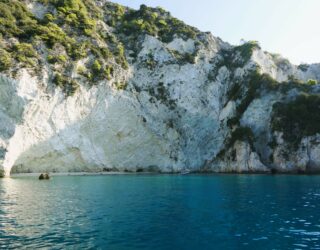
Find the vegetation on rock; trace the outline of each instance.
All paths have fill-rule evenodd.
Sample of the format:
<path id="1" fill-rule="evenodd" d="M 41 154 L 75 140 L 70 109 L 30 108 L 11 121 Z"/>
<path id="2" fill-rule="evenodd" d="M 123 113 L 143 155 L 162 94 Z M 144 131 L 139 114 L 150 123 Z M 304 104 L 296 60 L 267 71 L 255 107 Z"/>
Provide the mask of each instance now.
<path id="1" fill-rule="evenodd" d="M 54 76 L 53 81 L 56 86 L 60 87 L 67 95 L 73 95 L 78 88 L 79 88 L 79 86 L 75 80 L 71 79 L 68 77 L 59 73 L 58 73 Z"/>
<path id="2" fill-rule="evenodd" d="M 313 85 L 317 85 L 318 83 L 318 81 L 313 79 L 309 79 L 307 82 L 307 84 L 312 86 Z"/>
<path id="3" fill-rule="evenodd" d="M 263 89 L 272 89 L 278 86 L 276 81 L 267 74 L 261 74 L 257 69 L 251 72 L 244 81 L 248 84 L 241 84 L 236 82 L 227 94 L 228 101 L 231 100 L 235 101 L 239 101 L 236 110 L 236 116 L 228 120 L 228 126 L 231 127 L 238 124 L 243 114 L 247 109 L 254 99 L 258 98 L 260 94 Z"/>
<path id="4" fill-rule="evenodd" d="M 257 41 L 250 41 L 243 44 L 244 45 L 236 46 L 234 49 L 234 51 L 239 53 L 241 56 L 241 61 L 242 59 L 245 63 L 246 62 L 251 58 L 252 54 L 255 49 L 262 49 Z"/>
<path id="5" fill-rule="evenodd" d="M 231 137 L 229 141 L 229 145 L 233 145 L 236 141 L 245 141 L 249 142 L 250 145 L 253 145 L 254 139 L 254 135 L 251 129 L 252 128 L 246 127 L 239 127 L 233 131 Z"/>
<path id="6" fill-rule="evenodd" d="M 176 35 L 186 40 L 186 39 L 190 38 L 194 39 L 199 32 L 198 30 L 193 27 L 187 25 L 181 21 L 176 18 L 172 17 L 169 12 L 167 12 L 160 7 L 154 8 L 148 7 L 145 5 L 141 5 L 139 10 L 126 9 L 120 5 L 108 2 L 105 7 L 107 14 L 107 24 L 111 26 L 116 28 L 118 32 L 125 34 L 127 36 L 131 36 L 136 39 L 140 34 L 146 34 L 158 37 L 161 41 L 166 42 L 171 42 Z"/>
<path id="7" fill-rule="evenodd" d="M 272 123 L 272 130 L 275 131 L 283 132 L 283 138 L 292 145 L 297 146 L 301 141 L 302 137 L 311 136 L 320 133 L 320 95 L 316 94 L 303 94 L 298 96 L 295 100 L 286 103 L 280 102 L 276 103 L 273 108 Z"/>
<path id="8" fill-rule="evenodd" d="M 102 80 L 111 80 L 118 70 L 127 70 L 129 66 L 126 54 L 137 55 L 140 38 L 146 35 L 154 36 L 163 42 L 170 43 L 176 36 L 185 40 L 192 38 L 201 41 L 201 33 L 196 29 L 171 16 L 171 14 L 160 7 L 154 8 L 141 5 L 139 10 L 134 10 L 108 1 L 102 4 L 100 9 L 94 0 L 37 0 L 31 4 L 41 4 L 45 12 L 38 16 L 31 13 L 24 0 L 0 0 L 0 72 L 4 71 L 9 74 L 22 67 L 39 72 L 44 65 L 49 67 L 52 72 L 52 81 L 69 94 L 75 93 L 79 82 L 86 82 L 92 85 Z M 243 67 L 250 59 L 254 50 L 261 48 L 256 41 L 249 41 L 242 45 L 221 50 L 221 56 L 213 66 L 212 72 L 207 76 L 210 81 L 214 80 L 220 68 L 224 66 L 233 72 L 239 67 Z M 257 90 L 261 84 L 267 83 L 272 87 L 273 81 L 265 75 L 261 76 L 251 72 L 248 77 L 248 83 L 245 87 L 236 79 L 231 76 L 234 85 L 228 93 L 228 100 L 233 100 L 241 102 L 237 110 L 238 118 L 243 113 L 251 102 L 257 95 Z M 195 63 L 196 53 L 183 53 L 173 50 L 169 50 L 177 64 Z M 151 55 L 143 62 L 149 70 L 153 70 L 157 67 L 158 63 Z M 314 85 L 318 83 L 314 80 L 309 80 L 306 85 Z M 307 65 L 299 65 L 300 70 L 307 70 Z M 76 70 L 78 74 L 74 74 L 73 70 Z"/>
<path id="9" fill-rule="evenodd" d="M 38 67 L 47 61 L 55 75 L 64 75 L 64 81 L 58 79 L 59 85 L 64 90 L 68 90 L 72 84 L 64 87 L 63 84 L 74 82 L 77 80 L 69 77 L 74 64 L 79 60 L 83 58 L 88 58 L 90 59 L 85 66 L 93 71 L 83 75 L 89 82 L 93 82 L 104 79 L 111 79 L 113 72 L 113 65 L 117 64 L 124 69 L 128 69 L 128 65 L 123 46 L 114 35 L 98 25 L 102 17 L 102 13 L 93 0 L 38 0 L 37 2 L 45 6 L 47 11 L 42 18 L 34 16 L 26 6 L 24 1 L 15 0 L 11 1 L 7 0 L 0 0 L 0 71 L 9 71 L 15 64 L 20 63 L 18 67 L 24 67 L 39 71 Z M 101 71 L 97 72 L 96 62 L 101 62 Z M 74 93 L 75 88 L 67 93 Z M 57 78 L 54 76 L 53 81 L 57 82 Z M 98 75 L 98 77 L 92 77 L 92 75 Z M 63 67 L 57 67 L 60 66 L 67 65 Z"/>
<path id="10" fill-rule="evenodd" d="M 10 53 L 3 49 L 0 49 L 0 71 L 4 71 L 9 69 L 12 65 L 12 58 Z"/>
<path id="11" fill-rule="evenodd" d="M 178 51 L 174 50 L 170 50 L 170 52 L 174 57 L 177 60 L 178 64 L 185 64 L 187 63 L 194 64 L 195 62 L 196 53 L 181 53 Z"/>

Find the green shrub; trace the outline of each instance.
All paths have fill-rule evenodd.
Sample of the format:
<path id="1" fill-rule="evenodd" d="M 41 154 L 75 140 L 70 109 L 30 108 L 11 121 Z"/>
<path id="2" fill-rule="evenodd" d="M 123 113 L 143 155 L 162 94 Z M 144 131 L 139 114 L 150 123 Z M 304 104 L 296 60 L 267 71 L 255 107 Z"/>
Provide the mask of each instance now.
<path id="1" fill-rule="evenodd" d="M 104 79 L 111 80 L 113 73 L 114 68 L 110 65 L 103 66 L 101 61 L 97 60 L 95 60 L 92 65 L 91 67 L 92 71 L 93 80 L 95 80 L 95 81 Z"/>
<path id="2" fill-rule="evenodd" d="M 22 64 L 27 67 L 35 67 L 36 65 L 36 61 L 34 60 L 37 56 L 37 52 L 36 52 L 31 44 L 25 43 L 18 43 L 20 44 L 16 44 L 13 48 L 13 54 L 15 59 Z"/>
<path id="3" fill-rule="evenodd" d="M 63 86 L 67 80 L 66 80 L 67 78 L 58 73 L 56 74 L 55 75 L 53 81 L 57 86 L 62 87 L 63 87 Z"/>
<path id="4" fill-rule="evenodd" d="M 234 48 L 234 51 L 239 52 L 244 61 L 245 62 L 246 62 L 251 59 L 252 54 L 255 49 L 262 49 L 257 41 L 250 41 L 248 42 L 247 42 L 242 45 L 238 46 Z"/>
<path id="5" fill-rule="evenodd" d="M 177 61 L 177 63 L 181 65 L 189 63 L 192 64 L 196 63 L 195 62 L 196 52 L 192 54 L 193 53 L 180 53 L 179 51 L 175 50 L 169 50 L 169 51 Z"/>
<path id="6" fill-rule="evenodd" d="M 318 81 L 313 79 L 309 79 L 307 82 L 307 84 L 312 86 L 313 85 L 317 85 L 318 83 Z"/>
<path id="7" fill-rule="evenodd" d="M 102 68 L 101 63 L 97 60 L 95 60 L 92 65 L 92 70 L 94 74 L 100 74 Z"/>
<path id="8" fill-rule="evenodd" d="M 83 31 L 85 35 L 90 35 L 94 32 L 95 26 L 96 25 L 95 20 L 90 17 L 86 6 L 83 1 L 79 0 L 59 0 L 56 4 L 57 9 L 59 14 L 61 18 L 60 20 L 65 20 L 65 22 L 74 27 L 78 28 Z"/>
<path id="9" fill-rule="evenodd" d="M 82 75 L 86 72 L 86 68 L 83 66 L 79 66 L 77 69 L 77 73 L 81 75 Z"/>
<path id="10" fill-rule="evenodd" d="M 102 79 L 111 79 L 113 75 L 113 67 L 109 64 L 114 61 L 126 69 L 128 68 L 124 47 L 119 41 L 117 37 L 118 33 L 115 34 L 106 32 L 102 29 L 98 31 L 96 25 L 97 20 L 102 18 L 102 11 L 93 0 L 36 0 L 47 6 L 49 11 L 42 19 L 36 18 L 28 9 L 23 1 L 15 0 L 0 0 L 0 38 L 4 40 L 3 45 L 0 50 L 0 71 L 8 70 L 15 63 L 20 63 L 19 66 L 34 68 L 43 66 L 41 58 L 33 47 L 41 48 L 41 53 L 48 53 L 47 62 L 54 64 L 58 63 L 64 65 L 60 73 L 54 76 L 53 81 L 56 85 L 62 88 L 66 93 L 71 94 L 76 90 L 78 84 L 69 76 L 75 61 L 90 56 L 94 58 L 93 64 L 88 66 L 89 70 L 79 70 L 79 74 L 87 78 L 90 82 Z M 116 15 L 124 16 L 127 10 L 126 8 L 116 4 L 114 10 Z M 16 38 L 20 43 L 10 48 L 5 41 L 12 37 Z M 158 13 L 154 13 L 150 16 L 152 20 L 158 18 Z M 104 38 L 106 45 L 99 47 Z M 42 41 L 47 48 L 42 49 Z M 62 51 L 66 51 L 66 56 Z M 54 71 L 55 66 L 51 66 Z M 122 18 L 116 18 L 117 21 Z"/>
<path id="11" fill-rule="evenodd" d="M 195 63 L 195 59 L 196 59 L 195 55 L 190 53 L 185 53 L 183 57 L 183 61 L 188 63 L 193 64 Z"/>
<path id="12" fill-rule="evenodd" d="M 70 38 L 68 38 L 66 34 L 57 24 L 51 22 L 44 26 L 39 26 L 37 29 L 38 37 L 42 40 L 46 42 L 49 47 L 52 47 L 54 44 L 59 43 L 65 45 L 66 45 L 71 42 L 75 42 Z"/>
<path id="13" fill-rule="evenodd" d="M 277 86 L 277 82 L 267 74 L 261 74 L 257 71 L 255 71 L 250 75 L 248 88 L 244 97 L 241 102 L 238 106 L 237 108 L 237 112 L 240 116 L 246 111 L 248 107 L 254 99 L 259 97 L 261 91 L 258 91 L 259 89 L 264 88 L 269 89 L 273 89 L 276 84 Z M 240 88 L 238 91 L 242 90 Z"/>
<path id="14" fill-rule="evenodd" d="M 151 70 L 154 70 L 155 69 L 157 65 L 157 61 L 155 61 L 154 57 L 151 51 L 150 51 L 147 56 L 147 58 L 143 61 L 145 62 L 143 62 L 146 67 Z"/>
<path id="15" fill-rule="evenodd" d="M 162 19 L 161 18 L 158 22 L 159 24 L 163 26 L 167 26 L 168 25 L 166 21 Z"/>
<path id="16" fill-rule="evenodd" d="M 271 123 L 273 131 L 278 131 L 283 132 L 283 136 L 285 140 L 291 143 L 292 145 L 297 146 L 300 142 L 303 137 L 315 135 L 316 133 L 320 133 L 320 95 L 308 94 L 302 94 L 292 101 L 288 103 L 279 103 L 274 104 L 273 109 L 272 119 Z"/>
<path id="17" fill-rule="evenodd" d="M 75 80 L 71 79 L 70 78 L 59 73 L 56 73 L 53 79 L 53 83 L 57 86 L 61 88 L 66 95 L 69 96 L 73 95 L 79 87 L 79 86 Z"/>
<path id="18" fill-rule="evenodd" d="M 49 63 L 56 63 L 63 64 L 67 62 L 67 57 L 64 55 L 55 56 L 53 55 L 49 55 L 47 59 Z"/>
<path id="19" fill-rule="evenodd" d="M 44 20 L 43 21 L 47 23 L 52 22 L 56 20 L 56 17 L 51 14 L 52 13 L 48 13 L 44 15 Z"/>
<path id="20" fill-rule="evenodd" d="M 63 55 L 60 55 L 57 57 L 58 61 L 59 62 L 63 63 L 67 62 L 67 57 Z"/>
<path id="21" fill-rule="evenodd" d="M 19 43 L 14 46 L 14 52 L 18 54 L 21 54 L 27 57 L 36 57 L 37 53 L 34 49 L 32 45 L 27 43 Z"/>
<path id="22" fill-rule="evenodd" d="M 125 69 L 129 68 L 128 67 L 128 63 L 125 56 L 125 50 L 122 44 L 118 44 L 118 45 L 114 53 L 116 57 L 116 62 L 120 65 Z"/>
<path id="23" fill-rule="evenodd" d="M 120 12 L 116 4 L 107 3 L 108 14 L 109 14 L 108 24 L 114 27 L 116 27 L 118 32 L 135 38 L 142 34 L 146 34 L 156 36 L 161 40 L 165 42 L 169 42 L 173 40 L 174 35 L 177 35 L 186 40 L 189 38 L 193 38 L 194 39 L 199 32 L 198 30 L 192 27 L 187 25 L 181 21 L 177 19 L 172 17 L 169 13 L 160 8 L 150 8 L 145 5 L 141 5 L 139 10 L 136 11 L 129 9 L 125 12 L 122 8 Z"/>
<path id="24" fill-rule="evenodd" d="M 79 43 L 73 43 L 73 41 L 71 41 L 71 43 L 67 45 L 67 52 L 70 57 L 74 60 L 78 60 L 82 58 L 84 58 L 88 56 L 89 46 L 90 46 L 89 43 L 85 42 Z"/>
<path id="25" fill-rule="evenodd" d="M 105 67 L 103 72 L 104 76 L 107 80 L 111 80 L 113 73 L 113 67 L 108 65 L 108 66 Z"/>
<path id="26" fill-rule="evenodd" d="M 306 72 L 308 70 L 309 66 L 308 64 L 301 64 L 298 66 L 298 70 L 299 69 L 304 72 Z"/>
<path id="27" fill-rule="evenodd" d="M 117 90 L 125 90 L 127 86 L 127 83 L 125 82 L 116 82 L 114 85 Z"/>
<path id="28" fill-rule="evenodd" d="M 66 14 L 65 20 L 69 25 L 73 25 L 78 26 L 79 24 L 78 19 L 76 14 L 72 13 L 71 13 L 67 15 Z"/>
<path id="29" fill-rule="evenodd" d="M 82 76 L 88 78 L 86 79 L 92 80 L 93 77 L 91 72 L 88 70 L 83 66 L 79 66 L 77 69 L 77 73 Z"/>
<path id="30" fill-rule="evenodd" d="M 267 74 L 260 74 L 259 70 L 257 69 L 251 72 L 250 72 L 246 79 L 243 79 L 243 83 L 248 83 L 246 84 L 241 84 L 237 82 L 233 85 L 227 93 L 228 101 L 232 100 L 239 102 L 236 109 L 236 115 L 227 121 L 227 125 L 230 127 L 240 124 L 240 120 L 244 113 L 247 109 L 254 99 L 258 98 L 263 90 L 271 91 L 280 86 L 277 82 Z"/>
<path id="31" fill-rule="evenodd" d="M 87 41 L 79 42 L 74 39 L 81 35 L 92 36 L 97 36 L 96 25 L 96 20 L 93 18 L 101 18 L 101 10 L 97 7 L 95 2 L 91 0 L 38 0 L 38 2 L 55 7 L 57 11 L 51 10 L 51 12 L 45 14 L 42 20 L 36 19 L 34 15 L 26 8 L 25 4 L 19 1 L 10 1 L 2 0 L 0 3 L 0 35 L 6 37 L 15 37 L 25 43 L 31 43 L 35 41 L 43 40 L 50 49 L 56 44 L 60 44 L 64 46 L 68 54 L 73 60 L 77 60 L 87 56 L 89 52 L 89 45 L 99 50 L 98 45 L 93 45 L 92 41 Z M 117 62 L 126 69 L 128 66 L 124 52 L 118 49 L 119 42 L 113 38 L 114 45 L 111 45 L 118 51 Z M 112 54 L 108 48 L 104 48 L 100 57 L 111 58 Z M 124 14 L 125 8 L 119 5 L 117 8 L 118 13 Z M 19 61 L 29 61 L 27 64 L 33 63 L 23 57 L 19 57 Z M 87 11 L 90 7 L 90 13 Z M 50 59 L 52 63 L 53 58 Z"/>
<path id="32" fill-rule="evenodd" d="M 12 61 L 11 54 L 6 51 L 7 50 L 1 49 L 0 50 L 0 71 L 4 71 L 10 69 L 10 68 L 12 65 Z"/>
<path id="33" fill-rule="evenodd" d="M 234 126 L 239 126 L 240 124 L 239 118 L 237 117 L 232 117 L 234 118 L 230 118 L 227 122 L 227 126 L 230 128 L 232 128 Z"/>
<path id="34" fill-rule="evenodd" d="M 232 133 L 231 137 L 229 141 L 229 145 L 231 146 L 237 141 L 246 141 L 250 143 L 250 145 L 253 145 L 254 141 L 255 138 L 253 133 L 251 129 L 252 128 L 246 127 L 240 127 L 236 129 L 232 132 Z"/>
<path id="35" fill-rule="evenodd" d="M 15 37 L 24 38 L 28 36 L 32 31 L 37 23 L 35 18 L 32 13 L 28 11 L 25 5 L 19 1 L 4 1 L 4 0 L 0 2 L 0 33 L 5 37 Z"/>
<path id="36" fill-rule="evenodd" d="M 125 13 L 125 9 L 124 7 L 120 5 L 115 3 L 107 2 L 105 11 L 107 15 L 107 24 L 113 27 L 117 24 L 117 22 L 121 21 Z"/>
<path id="37" fill-rule="evenodd" d="M 83 1 L 83 2 L 86 7 L 88 11 L 89 9 L 88 13 L 90 14 L 91 18 L 96 19 L 102 19 L 103 17 L 102 9 L 97 5 L 95 1 L 91 0 L 87 0 Z"/>
<path id="38" fill-rule="evenodd" d="M 113 56 L 109 49 L 107 48 L 100 48 L 101 55 L 104 60 L 106 60 L 113 57 Z"/>
<path id="39" fill-rule="evenodd" d="M 200 32 L 196 29 L 192 27 L 187 25 L 183 22 L 176 18 L 170 17 L 166 19 L 166 21 L 168 25 L 163 27 L 162 25 L 160 26 L 159 35 L 164 42 L 171 42 L 173 39 L 174 35 L 177 35 L 186 40 L 190 38 L 195 39 L 198 32 Z"/>

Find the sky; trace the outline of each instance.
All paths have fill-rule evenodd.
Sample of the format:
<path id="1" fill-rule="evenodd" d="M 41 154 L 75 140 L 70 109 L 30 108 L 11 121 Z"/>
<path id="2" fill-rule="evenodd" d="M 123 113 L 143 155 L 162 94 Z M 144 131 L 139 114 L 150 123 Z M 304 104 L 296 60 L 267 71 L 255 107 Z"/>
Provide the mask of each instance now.
<path id="1" fill-rule="evenodd" d="M 320 11 L 320 0 L 195 0 L 113 0 L 111 1 L 137 9 L 142 4 L 155 7 L 160 6 L 171 12 L 172 15 L 182 20 L 188 24 L 196 27 L 202 31 L 210 31 L 214 36 L 218 36 L 225 41 L 235 45 L 240 44 L 240 40 L 258 40 L 263 50 L 274 53 L 278 53 L 287 58 L 294 64 L 307 63 L 320 63 L 320 29 L 319 25 Z"/>

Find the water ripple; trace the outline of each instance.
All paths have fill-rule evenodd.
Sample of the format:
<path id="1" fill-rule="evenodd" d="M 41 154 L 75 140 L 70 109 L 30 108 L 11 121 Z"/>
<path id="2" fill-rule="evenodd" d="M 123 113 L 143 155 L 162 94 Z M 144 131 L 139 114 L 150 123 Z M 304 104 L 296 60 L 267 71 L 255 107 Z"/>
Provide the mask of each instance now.
<path id="1" fill-rule="evenodd" d="M 318 211 L 320 199 L 320 176 L 239 176 L 235 175 L 189 176 L 96 176 L 56 177 L 45 183 L 30 177 L 24 177 L 0 180 L 0 249 L 14 249 L 18 248 L 83 249 L 212 249 L 248 249 L 254 248 L 259 249 L 320 249 L 320 215 Z"/>

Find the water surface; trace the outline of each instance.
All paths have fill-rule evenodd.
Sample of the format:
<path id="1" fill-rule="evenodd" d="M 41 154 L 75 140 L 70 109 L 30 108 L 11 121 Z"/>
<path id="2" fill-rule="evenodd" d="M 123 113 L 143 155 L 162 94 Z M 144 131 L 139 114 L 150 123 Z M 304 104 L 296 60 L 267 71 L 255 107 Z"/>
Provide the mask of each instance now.
<path id="1" fill-rule="evenodd" d="M 115 176 L 57 176 L 48 181 L 39 181 L 34 177 L 21 177 L 0 180 L 0 248 L 6 249 L 22 247 L 27 248 L 65 248 L 130 249 L 303 249 L 320 249 L 320 176 L 275 176 L 253 175 L 149 175 L 119 175 Z"/>

